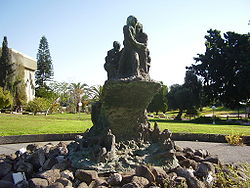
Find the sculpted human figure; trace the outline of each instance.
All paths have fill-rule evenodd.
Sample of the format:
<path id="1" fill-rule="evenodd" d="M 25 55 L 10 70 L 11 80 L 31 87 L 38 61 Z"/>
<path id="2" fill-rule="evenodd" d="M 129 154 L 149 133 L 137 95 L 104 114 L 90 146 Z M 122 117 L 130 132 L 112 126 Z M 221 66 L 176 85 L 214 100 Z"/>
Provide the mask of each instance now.
<path id="1" fill-rule="evenodd" d="M 105 62 L 104 67 L 107 72 L 108 76 L 108 80 L 117 78 L 117 73 L 119 65 L 120 53 L 120 43 L 118 41 L 114 41 L 113 44 L 113 49 L 112 49 L 107 52 L 107 56 L 105 58 Z"/>
<path id="2" fill-rule="evenodd" d="M 138 49 L 145 50 L 146 48 L 146 44 L 138 42 L 136 39 L 136 32 L 137 18 L 133 16 L 129 16 L 127 19 L 127 24 L 123 27 L 124 39 L 124 43 L 123 41 L 124 46 L 119 63 L 119 68 L 118 73 L 120 78 L 124 78 L 133 76 L 138 77 L 140 76 L 139 68 L 140 64 L 139 54 L 138 53 Z"/>
<path id="3" fill-rule="evenodd" d="M 149 55 L 149 51 L 148 48 L 144 48 L 146 49 L 138 49 L 138 51 L 140 62 L 140 70 L 142 73 L 143 74 L 148 74 L 150 66 L 151 59 Z M 144 45 L 147 46 L 148 37 L 146 33 L 143 32 L 143 26 L 142 24 L 138 22 L 136 26 L 136 40 L 140 43 L 146 44 Z"/>

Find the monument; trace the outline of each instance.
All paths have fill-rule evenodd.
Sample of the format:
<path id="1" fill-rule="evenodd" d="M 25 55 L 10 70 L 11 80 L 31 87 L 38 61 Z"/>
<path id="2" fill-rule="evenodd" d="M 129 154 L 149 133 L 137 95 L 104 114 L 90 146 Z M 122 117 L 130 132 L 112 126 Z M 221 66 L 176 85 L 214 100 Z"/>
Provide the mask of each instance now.
<path id="1" fill-rule="evenodd" d="M 162 165 L 166 167 L 174 167 L 178 165 L 177 159 L 174 154 L 174 143 L 170 140 L 171 134 L 168 130 L 160 131 L 155 122 L 154 129 L 150 129 L 150 124 L 147 118 L 146 109 L 153 97 L 161 87 L 160 83 L 155 81 L 150 78 L 149 72 L 151 60 L 149 50 L 147 47 L 148 38 L 147 34 L 143 32 L 143 25 L 137 21 L 137 17 L 129 16 L 126 23 L 123 28 L 124 40 L 122 49 L 120 49 L 121 45 L 118 41 L 113 41 L 113 49 L 109 50 L 105 59 L 104 69 L 107 71 L 107 79 L 104 85 L 101 100 L 92 105 L 92 111 L 91 115 L 93 126 L 84 133 L 83 137 L 79 137 L 75 142 L 70 144 L 70 158 L 74 167 L 101 170 L 125 170 L 127 167 L 132 168 L 142 164 L 148 163 L 156 165 Z"/>
<path id="2" fill-rule="evenodd" d="M 104 67 L 107 72 L 108 78 L 104 86 L 102 96 L 102 101 L 101 101 L 93 106 L 93 110 L 92 117 L 94 125 L 89 132 L 96 134 L 98 132 L 110 129 L 118 141 L 137 138 L 139 139 L 143 139 L 144 133 L 148 126 L 147 118 L 145 112 L 145 110 L 151 101 L 154 95 L 160 89 L 160 84 L 150 79 L 149 73 L 150 63 L 149 51 L 147 47 L 148 36 L 143 31 L 143 27 L 134 16 L 129 16 L 127 19 L 127 24 L 123 27 L 124 39 L 123 43 L 124 47 L 120 51 L 120 43 L 116 41 L 113 42 L 113 49 L 109 50 L 105 59 Z"/>

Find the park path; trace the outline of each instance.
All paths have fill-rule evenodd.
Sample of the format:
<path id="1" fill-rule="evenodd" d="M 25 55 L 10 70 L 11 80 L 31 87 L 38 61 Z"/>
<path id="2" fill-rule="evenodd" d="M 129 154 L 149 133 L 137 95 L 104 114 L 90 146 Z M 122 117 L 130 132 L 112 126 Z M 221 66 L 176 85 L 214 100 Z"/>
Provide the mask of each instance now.
<path id="1" fill-rule="evenodd" d="M 221 162 L 228 163 L 236 163 L 240 162 L 245 163 L 250 163 L 250 146 L 232 146 L 226 143 L 222 143 L 202 142 L 182 141 L 175 141 L 176 145 L 177 145 L 183 148 L 189 147 L 193 149 L 203 149 L 208 150 L 210 154 L 215 155 L 217 155 L 221 161 Z M 10 144 L 0 145 L 0 154 L 9 154 L 14 153 L 18 150 L 22 148 L 26 148 L 26 146 L 31 143 L 20 143 L 18 144 Z M 36 143 L 40 145 L 44 145 L 49 142 L 38 142 Z M 53 141 L 49 143 L 57 144 L 59 142 L 57 141 Z M 66 143 L 70 143 L 72 141 L 66 141 Z"/>

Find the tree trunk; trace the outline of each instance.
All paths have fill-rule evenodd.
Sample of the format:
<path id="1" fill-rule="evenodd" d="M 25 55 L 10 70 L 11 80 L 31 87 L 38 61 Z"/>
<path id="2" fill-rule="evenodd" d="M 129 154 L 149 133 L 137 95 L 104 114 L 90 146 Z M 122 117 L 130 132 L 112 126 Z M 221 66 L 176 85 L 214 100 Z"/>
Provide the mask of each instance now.
<path id="1" fill-rule="evenodd" d="M 182 109 L 179 109 L 178 115 L 176 116 L 175 120 L 183 120 L 181 118 L 183 111 Z"/>
<path id="2" fill-rule="evenodd" d="M 239 110 L 240 112 L 240 107 L 238 105 L 238 121 L 240 118 L 240 113 Z"/>

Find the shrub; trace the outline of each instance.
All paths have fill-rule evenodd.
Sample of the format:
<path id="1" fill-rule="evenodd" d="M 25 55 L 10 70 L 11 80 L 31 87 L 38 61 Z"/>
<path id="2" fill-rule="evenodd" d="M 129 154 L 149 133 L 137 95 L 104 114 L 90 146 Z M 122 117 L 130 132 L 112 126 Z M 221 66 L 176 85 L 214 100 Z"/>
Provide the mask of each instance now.
<path id="1" fill-rule="evenodd" d="M 217 124 L 222 122 L 220 118 L 216 117 L 213 119 L 213 117 L 205 117 L 201 116 L 201 117 L 191 120 L 190 122 L 204 124 L 211 124 L 213 121 L 214 119 L 216 123 Z"/>
<path id="2" fill-rule="evenodd" d="M 33 112 L 36 116 L 37 112 L 44 112 L 50 107 L 50 103 L 47 99 L 38 97 L 36 98 L 32 101 L 30 101 L 27 105 L 27 110 Z"/>
<path id="3" fill-rule="evenodd" d="M 216 168 L 215 181 L 212 187 L 215 188 L 219 187 L 224 188 L 238 188 L 238 187 L 242 188 L 246 188 L 250 186 L 250 165 L 248 164 L 244 164 L 233 166 L 234 165 L 229 165 L 227 164 Z"/>
<path id="4" fill-rule="evenodd" d="M 242 137 L 239 135 L 229 135 L 225 136 L 226 141 L 231 145 L 237 145 L 235 146 L 239 145 L 243 145 Z"/>
<path id="5" fill-rule="evenodd" d="M 2 87 L 0 87 L 0 110 L 4 108 L 7 108 L 12 106 L 13 104 L 13 99 L 10 92 L 6 90 L 4 91 Z"/>

